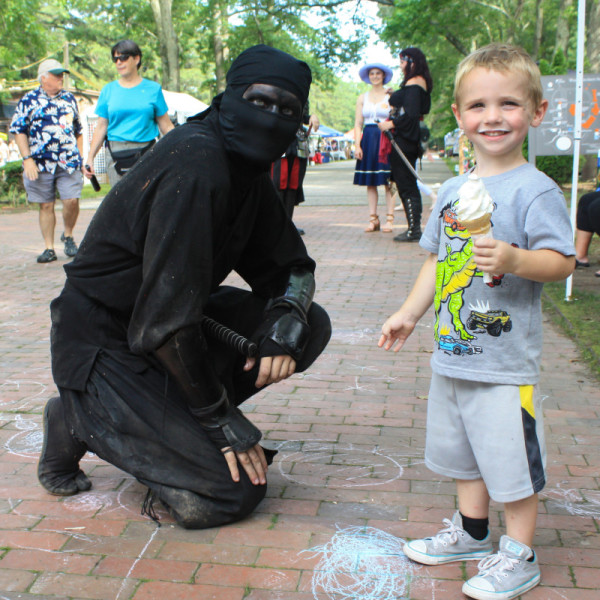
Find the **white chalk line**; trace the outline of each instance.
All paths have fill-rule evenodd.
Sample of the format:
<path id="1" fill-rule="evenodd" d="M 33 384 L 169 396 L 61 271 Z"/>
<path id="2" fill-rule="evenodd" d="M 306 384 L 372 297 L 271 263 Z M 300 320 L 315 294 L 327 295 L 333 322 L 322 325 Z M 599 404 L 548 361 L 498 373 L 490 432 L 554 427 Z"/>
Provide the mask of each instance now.
<path id="1" fill-rule="evenodd" d="M 26 415 L 30 418 L 25 417 L 21 414 L 11 414 L 9 419 L 5 414 L 1 416 L 2 421 L 13 422 L 18 432 L 8 438 L 8 440 L 2 446 L 11 454 L 26 458 L 30 458 L 40 454 L 43 442 L 43 432 L 38 421 L 40 415 Z"/>
<path id="2" fill-rule="evenodd" d="M 386 485 L 402 477 L 405 467 L 423 463 L 422 453 L 410 448 L 404 453 L 396 450 L 392 453 L 378 447 L 359 448 L 350 443 L 341 444 L 318 440 L 312 440 L 299 445 L 298 441 L 286 441 L 277 448 L 281 454 L 276 460 L 279 471 L 283 478 L 298 484 L 313 487 L 320 487 L 325 484 L 333 485 L 329 480 L 336 480 L 334 487 L 368 487 Z M 307 474 L 296 474 L 292 472 L 295 464 L 309 464 L 315 467 Z M 320 481 L 313 481 L 316 476 Z M 346 483 L 339 483 L 342 479 Z"/>
<path id="3" fill-rule="evenodd" d="M 321 556 L 313 572 L 311 587 L 313 597 L 317 600 L 324 598 L 339 600 L 399 600 L 407 597 L 411 581 L 420 567 L 406 558 L 402 551 L 403 540 L 385 532 L 371 527 L 350 527 L 343 529 L 336 526 L 337 531 L 328 543 L 301 552 Z"/>
<path id="4" fill-rule="evenodd" d="M 135 478 L 124 473 L 124 477 L 118 479 L 126 479 L 124 485 L 117 492 L 111 491 L 106 492 L 92 491 L 75 495 L 64 500 L 63 505 L 70 510 L 83 513 L 88 512 L 94 515 L 101 513 L 105 515 L 115 512 L 121 509 L 132 514 L 138 515 L 138 509 L 134 509 L 122 500 L 122 495 L 130 489 L 137 481 Z"/>
<path id="5" fill-rule="evenodd" d="M 354 386 L 344 388 L 344 391 L 354 391 L 356 390 L 361 391 L 365 391 L 369 393 L 374 394 L 376 393 L 376 390 L 373 390 L 371 387 L 365 386 L 360 385 L 358 381 L 360 377 L 356 376 L 355 378 L 355 382 Z"/>
<path id="6" fill-rule="evenodd" d="M 35 401 L 45 394 L 49 385 L 39 381 L 25 380 L 17 380 L 7 379 L 0 383 L 0 407 L 5 409 L 10 406 L 14 411 L 25 411 L 38 406 Z M 2 395 L 21 391 L 22 387 L 27 397 L 10 400 L 4 400 Z M 38 387 L 37 391 L 28 392 L 28 386 L 34 388 Z M 22 403 L 18 406 L 12 406 L 18 403 Z"/>
<path id="7" fill-rule="evenodd" d="M 591 518 L 600 518 L 600 490 L 580 489 L 570 488 L 564 489 L 558 484 L 556 488 L 551 489 L 547 488 L 540 492 L 540 498 L 547 498 L 549 503 L 562 509 L 574 516 L 581 516 Z"/>
<path id="8" fill-rule="evenodd" d="M 141 552 L 140 552 L 138 556 L 133 563 L 121 585 L 116 597 L 115 596 L 115 600 L 118 600 L 129 578 L 135 567 L 144 555 L 147 549 L 159 531 L 159 526 L 156 526 L 153 531 Z"/>

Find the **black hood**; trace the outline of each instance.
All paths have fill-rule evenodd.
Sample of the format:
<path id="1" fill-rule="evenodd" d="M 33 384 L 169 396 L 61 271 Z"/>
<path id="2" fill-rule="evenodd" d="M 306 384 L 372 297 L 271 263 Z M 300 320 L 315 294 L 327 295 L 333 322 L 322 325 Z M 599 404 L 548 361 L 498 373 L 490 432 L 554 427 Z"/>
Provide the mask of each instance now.
<path id="1" fill-rule="evenodd" d="M 234 60 L 227 74 L 227 87 L 223 94 L 214 99 L 213 106 L 219 108 L 219 120 L 227 151 L 243 158 L 263 169 L 269 168 L 270 164 L 282 155 L 294 138 L 301 124 L 302 116 L 292 117 L 266 111 L 243 98 L 244 93 L 251 84 L 260 83 L 276 86 L 295 95 L 304 107 L 308 99 L 311 81 L 311 72 L 307 64 L 280 50 L 264 45 L 258 45 L 247 49 Z"/>

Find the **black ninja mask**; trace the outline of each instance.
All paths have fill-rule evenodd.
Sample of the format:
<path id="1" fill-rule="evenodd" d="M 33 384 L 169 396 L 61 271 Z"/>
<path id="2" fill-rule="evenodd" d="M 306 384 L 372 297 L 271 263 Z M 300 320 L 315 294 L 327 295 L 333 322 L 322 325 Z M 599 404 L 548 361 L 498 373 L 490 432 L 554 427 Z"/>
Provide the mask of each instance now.
<path id="1" fill-rule="evenodd" d="M 227 150 L 265 169 L 282 154 L 293 140 L 301 123 L 301 111 L 294 117 L 267 111 L 243 98 L 244 93 L 250 85 L 259 83 L 275 86 L 294 94 L 304 106 L 308 98 L 311 80 L 311 72 L 307 64 L 280 50 L 264 45 L 256 45 L 242 52 L 233 62 L 227 74 L 227 87 L 221 98 L 220 105 L 219 120 Z"/>

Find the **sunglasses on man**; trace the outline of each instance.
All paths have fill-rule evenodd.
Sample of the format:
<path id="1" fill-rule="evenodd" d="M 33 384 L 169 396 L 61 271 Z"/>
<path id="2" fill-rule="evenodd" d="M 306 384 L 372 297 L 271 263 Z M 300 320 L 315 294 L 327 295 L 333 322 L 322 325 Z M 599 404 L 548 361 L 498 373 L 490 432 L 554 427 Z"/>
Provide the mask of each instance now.
<path id="1" fill-rule="evenodd" d="M 123 53 L 119 55 L 113 55 L 111 60 L 115 63 L 120 62 L 125 62 L 133 55 L 128 53 Z"/>

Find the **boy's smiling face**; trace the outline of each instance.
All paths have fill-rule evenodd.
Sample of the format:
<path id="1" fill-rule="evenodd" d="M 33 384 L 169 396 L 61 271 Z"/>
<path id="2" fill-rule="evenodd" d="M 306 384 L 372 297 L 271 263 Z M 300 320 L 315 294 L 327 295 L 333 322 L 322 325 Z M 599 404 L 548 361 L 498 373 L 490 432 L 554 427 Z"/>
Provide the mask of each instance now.
<path id="1" fill-rule="evenodd" d="M 501 72 L 481 67 L 477 67 L 464 77 L 460 85 L 458 105 L 454 104 L 452 108 L 458 123 L 474 146 L 477 162 L 477 170 L 482 176 L 482 170 L 489 174 L 495 174 L 509 170 L 525 162 L 522 152 L 522 144 L 528 132 L 529 126 L 537 127 L 541 123 L 548 105 L 547 101 L 543 100 L 539 107 L 534 107 L 531 100 L 525 75 L 513 72 Z"/>

